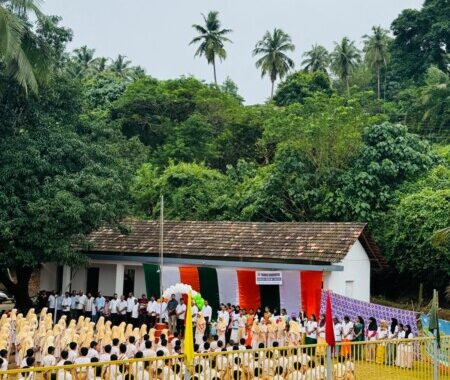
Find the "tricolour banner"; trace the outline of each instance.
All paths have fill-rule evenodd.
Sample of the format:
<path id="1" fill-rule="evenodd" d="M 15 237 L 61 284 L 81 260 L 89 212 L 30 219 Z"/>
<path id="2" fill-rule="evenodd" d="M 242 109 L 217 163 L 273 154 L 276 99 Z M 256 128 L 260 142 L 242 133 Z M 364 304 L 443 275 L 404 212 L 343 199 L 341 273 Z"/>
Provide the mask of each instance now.
<path id="1" fill-rule="evenodd" d="M 320 309 L 320 299 L 322 284 L 322 272 L 316 271 L 259 271 L 248 269 L 220 268 L 189 266 L 163 266 L 162 275 L 162 284 L 164 289 L 177 283 L 183 283 L 191 285 L 193 289 L 200 292 L 204 299 L 208 301 L 214 311 L 213 320 L 221 303 L 235 305 L 248 309 L 268 306 L 272 310 L 286 309 L 288 314 L 294 313 L 297 315 L 301 309 L 308 315 L 313 314 L 318 316 Z M 147 291 L 148 295 L 158 297 L 159 289 L 159 266 L 152 264 L 143 264 Z"/>

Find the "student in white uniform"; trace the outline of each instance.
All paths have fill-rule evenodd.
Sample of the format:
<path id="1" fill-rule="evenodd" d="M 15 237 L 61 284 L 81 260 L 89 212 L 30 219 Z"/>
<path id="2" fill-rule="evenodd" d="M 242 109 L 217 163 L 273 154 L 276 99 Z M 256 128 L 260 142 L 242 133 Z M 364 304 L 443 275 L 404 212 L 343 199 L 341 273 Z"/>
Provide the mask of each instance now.
<path id="1" fill-rule="evenodd" d="M 108 344 L 104 348 L 104 352 L 99 355 L 99 361 L 102 362 L 107 362 L 111 360 L 111 354 L 112 346 Z"/>
<path id="2" fill-rule="evenodd" d="M 75 342 L 71 342 L 69 345 L 68 357 L 68 361 L 74 363 L 78 356 L 77 347 L 77 343 Z"/>
<path id="3" fill-rule="evenodd" d="M 57 371 L 57 380 L 72 380 L 73 378 L 71 369 L 61 369 Z M 63 362 L 63 365 L 69 365 L 74 364 L 71 362 L 66 360 L 66 361 Z"/>
<path id="4" fill-rule="evenodd" d="M 95 357 L 95 358 L 99 359 L 98 344 L 96 341 L 92 341 L 90 344 L 90 347 L 88 351 L 88 357 L 91 358 Z"/>
<path id="5" fill-rule="evenodd" d="M 90 363 L 90 358 L 86 355 L 88 355 L 88 348 L 83 346 L 80 350 L 80 356 L 75 359 L 74 364 L 79 365 L 86 364 Z M 76 369 L 76 372 L 80 375 L 77 375 L 83 377 L 82 373 L 83 374 L 87 372 L 87 368 L 85 365 L 84 367 L 80 367 Z"/>
<path id="6" fill-rule="evenodd" d="M 48 346 L 47 354 L 43 357 L 41 361 L 41 365 L 44 367 L 49 367 L 56 366 L 57 361 L 54 355 L 55 349 L 55 347 L 51 346 L 49 348 Z"/>

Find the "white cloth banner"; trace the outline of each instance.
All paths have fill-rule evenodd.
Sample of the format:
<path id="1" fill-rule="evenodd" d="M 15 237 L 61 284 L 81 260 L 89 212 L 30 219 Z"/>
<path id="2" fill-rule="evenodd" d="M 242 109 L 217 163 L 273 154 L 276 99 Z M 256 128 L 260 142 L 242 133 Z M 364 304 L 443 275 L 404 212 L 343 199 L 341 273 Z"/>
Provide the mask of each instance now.
<path id="1" fill-rule="evenodd" d="M 180 283 L 180 276 L 179 267 L 177 266 L 163 266 L 162 275 L 162 283 L 163 291 L 167 289 L 169 287 L 178 283 Z"/>
<path id="2" fill-rule="evenodd" d="M 227 269 L 217 268 L 217 272 L 219 293 L 219 297 L 220 303 L 230 303 L 233 305 L 239 305 L 238 286 L 237 271 L 234 269 Z"/>
<path id="3" fill-rule="evenodd" d="M 283 283 L 279 286 L 280 298 L 280 305 L 281 309 L 285 308 L 289 316 L 292 313 L 298 314 L 300 310 L 301 300 L 301 292 L 300 271 L 283 271 Z"/>

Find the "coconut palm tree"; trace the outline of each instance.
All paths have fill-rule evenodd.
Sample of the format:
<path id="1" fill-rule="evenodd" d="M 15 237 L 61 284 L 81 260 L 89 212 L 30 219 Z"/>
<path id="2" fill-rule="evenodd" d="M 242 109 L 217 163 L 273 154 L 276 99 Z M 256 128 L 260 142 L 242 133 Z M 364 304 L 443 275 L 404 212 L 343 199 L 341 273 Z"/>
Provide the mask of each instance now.
<path id="1" fill-rule="evenodd" d="M 378 99 L 382 98 L 381 97 L 381 71 L 382 67 L 386 67 L 389 59 L 389 45 L 390 39 L 388 35 L 388 31 L 384 29 L 379 26 L 372 27 L 373 34 L 369 36 L 370 35 L 364 35 L 364 44 L 365 60 L 370 67 L 376 72 L 377 78 L 377 89 Z"/>
<path id="2" fill-rule="evenodd" d="M 221 29 L 221 23 L 218 17 L 218 11 L 210 11 L 206 17 L 203 13 L 202 15 L 204 22 L 204 26 L 197 24 L 193 24 L 192 27 L 200 34 L 191 40 L 190 45 L 199 43 L 199 46 L 195 53 L 195 57 L 205 56 L 208 64 L 212 64 L 213 68 L 214 80 L 215 85 L 217 86 L 216 61 L 217 56 L 221 61 L 227 58 L 227 54 L 223 44 L 226 42 L 233 42 L 225 36 L 233 31 L 230 29 Z"/>
<path id="3" fill-rule="evenodd" d="M 85 45 L 73 51 L 75 60 L 78 63 L 86 70 L 88 70 L 94 62 L 94 59 L 95 49 L 90 49 Z"/>
<path id="4" fill-rule="evenodd" d="M 135 81 L 142 78 L 146 76 L 146 73 L 144 68 L 138 65 L 139 66 L 135 66 L 129 69 L 129 76 L 132 81 Z"/>
<path id="5" fill-rule="evenodd" d="M 332 65 L 332 69 L 345 83 L 348 96 L 350 93 L 349 82 L 349 78 L 351 73 L 354 69 L 361 61 L 361 56 L 360 52 L 356 47 L 354 41 L 350 41 L 348 37 L 344 37 L 340 43 L 335 42 L 335 50 L 331 53 Z"/>
<path id="6" fill-rule="evenodd" d="M 329 53 L 326 48 L 320 45 L 316 44 L 312 46 L 311 50 L 304 52 L 302 56 L 306 58 L 300 63 L 304 66 L 304 70 L 313 72 L 317 71 L 321 71 L 326 72 L 328 67 L 330 63 L 330 57 Z"/>
<path id="7" fill-rule="evenodd" d="M 7 73 L 12 76 L 25 91 L 27 94 L 29 90 L 36 93 L 38 89 L 38 78 L 40 72 L 42 74 L 45 65 L 38 59 L 33 59 L 36 55 L 36 51 L 31 45 L 34 35 L 24 19 L 25 14 L 31 13 L 38 18 L 44 17 L 42 13 L 37 5 L 35 0 L 2 0 L 0 3 L 0 58 L 5 64 Z M 32 54 L 30 50 L 34 50 Z"/>
<path id="8" fill-rule="evenodd" d="M 131 61 L 126 59 L 126 56 L 124 55 L 119 54 L 115 60 L 113 60 L 110 66 L 110 70 L 116 73 L 125 78 L 128 76 L 130 67 Z"/>
<path id="9" fill-rule="evenodd" d="M 419 93 L 419 103 L 423 112 L 422 121 L 431 129 L 435 128 L 437 130 L 443 127 L 445 128 L 445 118 L 441 117 L 450 111 L 450 76 L 435 66 L 430 66 L 427 70 L 425 77 L 425 82 L 423 86 L 421 86 Z"/>
<path id="10" fill-rule="evenodd" d="M 292 42 L 290 36 L 282 30 L 275 28 L 271 34 L 268 30 L 263 37 L 256 45 L 253 51 L 253 56 L 263 55 L 256 61 L 256 67 L 261 69 L 261 76 L 269 75 L 271 82 L 271 98 L 273 97 L 274 89 L 274 84 L 277 78 L 282 79 L 294 66 L 294 62 L 286 53 L 295 50 L 295 46 Z"/>
<path id="11" fill-rule="evenodd" d="M 108 58 L 104 57 L 97 57 L 99 58 L 95 58 L 92 62 L 93 66 L 97 72 L 104 72 L 107 68 Z"/>

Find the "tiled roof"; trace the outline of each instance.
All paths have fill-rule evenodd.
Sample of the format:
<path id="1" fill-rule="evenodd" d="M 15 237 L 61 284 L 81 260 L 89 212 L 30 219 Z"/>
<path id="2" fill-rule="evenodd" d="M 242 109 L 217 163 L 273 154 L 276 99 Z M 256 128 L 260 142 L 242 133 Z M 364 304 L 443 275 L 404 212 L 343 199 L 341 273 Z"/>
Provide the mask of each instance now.
<path id="1" fill-rule="evenodd" d="M 201 258 L 213 260 L 238 260 L 268 262 L 301 263 L 337 263 L 343 259 L 353 244 L 359 239 L 371 259 L 380 267 L 384 267 L 386 263 L 378 248 L 367 232 L 366 223 L 262 223 L 217 221 L 213 222 L 193 221 L 165 221 L 164 226 L 164 255 L 168 257 L 193 258 Z M 159 251 L 159 221 L 128 220 L 124 223 L 128 230 L 125 234 L 117 229 L 103 228 L 90 234 L 88 238 L 90 253 L 121 253 L 127 255 L 144 255 L 157 256 Z"/>

